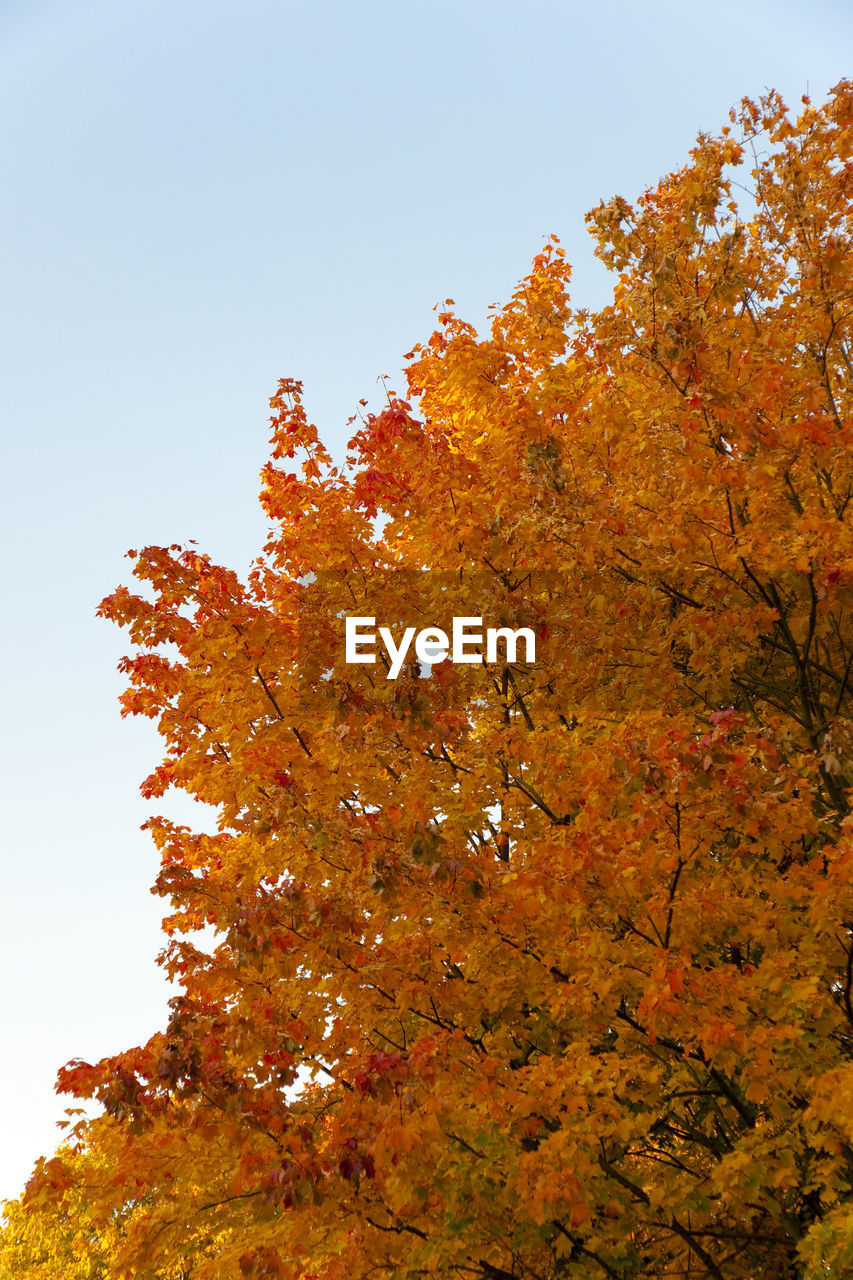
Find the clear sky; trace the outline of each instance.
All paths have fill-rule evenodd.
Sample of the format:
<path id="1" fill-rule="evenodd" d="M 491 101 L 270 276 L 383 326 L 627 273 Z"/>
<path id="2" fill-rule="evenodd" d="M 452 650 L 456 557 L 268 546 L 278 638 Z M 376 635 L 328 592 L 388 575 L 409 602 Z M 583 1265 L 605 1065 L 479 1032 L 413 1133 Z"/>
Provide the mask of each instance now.
<path id="1" fill-rule="evenodd" d="M 402 354 L 432 331 L 434 303 L 450 296 L 463 316 L 480 324 L 489 303 L 505 300 L 548 234 L 557 233 L 574 263 L 577 304 L 601 305 L 608 283 L 591 252 L 582 215 L 602 198 L 635 195 L 684 160 L 698 130 L 715 131 L 741 97 L 777 87 L 793 106 L 808 88 L 816 101 L 853 68 L 853 8 L 847 0 L 580 3 L 573 0 L 359 0 L 0 0 L 1 293 L 2 535 L 2 1019 L 0 1067 L 0 1196 L 17 1194 L 37 1154 L 54 1149 L 64 1104 L 51 1091 L 57 1068 L 71 1057 L 93 1058 L 141 1042 L 163 1022 L 168 990 L 155 964 L 162 902 L 148 893 L 158 862 L 139 826 L 148 811 L 136 787 L 158 758 L 152 727 L 118 719 L 120 634 L 93 617 L 98 600 L 128 578 L 127 547 L 194 538 L 218 560 L 243 570 L 261 545 L 265 525 L 255 497 L 267 447 L 267 401 L 280 376 L 303 378 L 308 409 L 334 451 L 343 452 L 347 418 L 362 395 L 377 403 L 379 374 L 399 389 Z"/>

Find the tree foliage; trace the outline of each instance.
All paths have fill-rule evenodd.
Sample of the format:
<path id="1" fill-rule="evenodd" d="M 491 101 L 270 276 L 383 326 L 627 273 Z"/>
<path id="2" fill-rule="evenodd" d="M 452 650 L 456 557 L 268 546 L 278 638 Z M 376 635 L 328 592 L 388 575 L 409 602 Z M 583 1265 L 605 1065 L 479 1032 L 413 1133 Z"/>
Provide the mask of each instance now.
<path id="1" fill-rule="evenodd" d="M 359 421 L 346 462 L 336 466 L 304 412 L 297 382 L 279 384 L 261 498 L 273 528 L 246 582 L 194 549 L 148 547 L 134 558 L 139 590 L 117 589 L 100 611 L 130 631 L 124 711 L 157 720 L 166 754 L 142 788 L 153 799 L 174 785 L 218 809 L 218 833 L 202 835 L 158 817 L 148 824 L 163 861 L 155 890 L 171 903 L 162 962 L 178 986 L 168 1026 L 141 1047 L 62 1070 L 61 1090 L 102 1103 L 104 1115 L 75 1125 L 69 1146 L 37 1169 L 5 1232 L 4 1259 L 29 1235 L 57 1241 L 78 1204 L 112 1231 L 102 1263 L 108 1276 L 326 1280 L 433 1275 L 488 1280 L 845 1277 L 853 1270 L 853 834 L 850 810 L 853 522 L 851 315 L 853 297 L 853 83 L 793 119 L 775 94 L 744 104 L 718 136 L 700 136 L 687 164 L 631 204 L 617 197 L 588 215 L 598 254 L 616 275 L 613 303 L 595 314 L 572 308 L 564 253 L 552 239 L 482 338 L 447 305 L 434 335 L 408 355 L 408 396 Z M 342 615 L 372 616 L 394 630 L 465 615 L 537 632 L 536 661 L 406 666 L 394 681 L 381 666 L 345 664 Z M 14 1275 L 41 1277 L 29 1260 Z"/>

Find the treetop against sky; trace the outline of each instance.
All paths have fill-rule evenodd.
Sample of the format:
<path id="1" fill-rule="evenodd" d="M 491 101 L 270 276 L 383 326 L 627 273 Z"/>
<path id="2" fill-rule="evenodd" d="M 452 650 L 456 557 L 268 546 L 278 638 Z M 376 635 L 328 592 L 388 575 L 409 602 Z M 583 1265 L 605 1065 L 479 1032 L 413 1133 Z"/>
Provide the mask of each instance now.
<path id="1" fill-rule="evenodd" d="M 117 716 L 123 634 L 96 617 L 97 602 L 125 575 L 125 548 L 195 543 L 244 579 L 264 539 L 267 517 L 257 501 L 257 471 L 267 457 L 268 398 L 280 375 L 300 378 L 305 411 L 340 464 L 352 431 L 345 421 L 361 398 L 378 415 L 388 389 L 407 397 L 402 355 L 433 329 L 435 302 L 453 296 L 455 312 L 486 335 L 491 302 L 508 298 L 548 232 L 556 232 L 572 266 L 571 303 L 596 311 L 608 304 L 614 280 L 594 252 L 583 214 L 615 192 L 629 200 L 684 161 L 698 131 L 715 131 L 744 93 L 774 85 L 794 107 L 810 89 L 817 100 L 849 70 L 853 7 L 831 0 L 720 0 L 712 12 L 671 0 L 583 7 L 556 0 L 434 0 L 428 11 L 386 0 L 355 6 L 344 0 L 245 0 L 239 7 L 221 0 L 7 0 L 0 8 L 0 134 L 5 182 L 2 337 L 7 458 L 2 516 L 7 626 L 2 632 L 4 831 L 3 959 L 5 1040 L 27 1048 L 2 1058 L 0 1196 L 18 1194 L 38 1154 L 53 1149 L 61 1106 L 53 1091 L 57 1064 L 77 1056 L 93 1062 L 165 1025 L 172 988 L 156 964 L 162 904 L 148 893 L 158 860 L 142 824 L 153 808 L 137 789 L 158 754 L 155 722 Z M 215 833 L 216 813 L 173 788 L 154 806 L 172 821 Z"/>
<path id="2" fill-rule="evenodd" d="M 129 638 L 123 711 L 156 722 L 164 755 L 142 786 L 152 802 L 177 787 L 217 811 L 212 833 L 158 816 L 146 824 L 162 860 L 155 890 L 168 904 L 162 965 L 176 985 L 167 1024 L 135 1048 L 62 1068 L 59 1085 L 71 1099 L 101 1103 L 95 1118 L 70 1110 L 66 1144 L 38 1164 L 22 1200 L 11 1204 L 0 1257 L 6 1276 L 285 1277 L 289 1280 L 435 1275 L 496 1280 L 663 1277 L 843 1279 L 853 1266 L 853 733 L 851 327 L 853 212 L 853 84 L 841 81 L 824 103 L 789 113 L 775 93 L 744 103 L 718 135 L 701 135 L 685 163 L 632 203 L 618 196 L 589 214 L 598 252 L 615 277 L 613 301 L 599 310 L 577 309 L 564 250 L 553 237 L 482 336 L 447 303 L 434 333 L 408 355 L 407 392 L 360 416 L 345 459 L 336 461 L 307 415 L 299 382 L 284 379 L 271 401 L 272 450 L 262 478 L 269 539 L 244 580 L 191 544 L 131 551 L 136 587 L 119 586 L 100 608 Z M 538 640 L 467 663 L 401 655 L 396 674 L 346 653 L 346 617 L 425 629 L 468 616 Z"/>

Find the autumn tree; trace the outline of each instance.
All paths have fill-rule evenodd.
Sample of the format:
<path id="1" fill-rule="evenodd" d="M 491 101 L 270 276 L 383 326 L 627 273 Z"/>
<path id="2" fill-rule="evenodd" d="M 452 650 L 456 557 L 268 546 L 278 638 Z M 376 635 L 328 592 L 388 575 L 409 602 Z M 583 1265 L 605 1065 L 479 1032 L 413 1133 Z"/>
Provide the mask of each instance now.
<path id="1" fill-rule="evenodd" d="M 62 1070 L 61 1090 L 102 1103 L 101 1117 L 74 1124 L 65 1153 L 39 1166 L 7 1230 L 55 1235 L 88 1166 L 86 1212 L 116 1225 L 106 1262 L 108 1276 L 323 1280 L 440 1275 L 473 1280 L 627 1280 L 631 1277 L 842 1279 L 853 1271 L 853 819 L 850 814 L 853 521 L 850 316 L 853 305 L 853 83 L 793 119 L 775 93 L 743 105 L 717 137 L 700 136 L 687 164 L 635 201 L 616 198 L 588 215 L 598 253 L 615 275 L 613 302 L 595 314 L 571 307 L 564 252 L 551 240 L 483 338 L 447 306 L 432 337 L 408 355 L 408 394 L 358 422 L 346 461 L 334 462 L 304 413 L 298 383 L 282 382 L 273 400 L 272 456 L 262 475 L 270 539 L 245 582 L 193 549 L 149 547 L 134 557 L 137 592 L 121 587 L 100 608 L 131 637 L 123 711 L 156 719 L 166 754 L 142 788 L 153 801 L 175 786 L 218 810 L 213 836 L 153 817 L 148 825 L 163 862 L 155 890 L 171 903 L 162 962 L 177 985 L 169 1024 L 141 1047 Z M 395 679 L 379 642 L 374 664 L 345 662 L 345 617 L 373 618 L 399 641 L 405 627 L 449 629 L 454 616 L 536 633 L 536 653 L 423 666 L 409 650 Z"/>

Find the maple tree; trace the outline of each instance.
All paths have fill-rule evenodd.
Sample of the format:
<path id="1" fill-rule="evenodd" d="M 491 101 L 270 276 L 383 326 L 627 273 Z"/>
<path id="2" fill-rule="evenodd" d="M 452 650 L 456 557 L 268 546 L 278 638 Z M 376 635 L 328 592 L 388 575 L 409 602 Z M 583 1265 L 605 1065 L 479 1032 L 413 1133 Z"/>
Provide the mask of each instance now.
<path id="1" fill-rule="evenodd" d="M 171 901 L 162 962 L 178 986 L 168 1026 L 140 1047 L 61 1071 L 61 1090 L 102 1103 L 103 1115 L 72 1121 L 67 1145 L 37 1169 L 5 1228 L 1 1256 L 9 1274 L 38 1278 L 46 1256 L 89 1258 L 80 1275 L 321 1280 L 440 1275 L 490 1280 L 612 1277 L 845 1277 L 853 1268 L 853 735 L 851 319 L 853 312 L 853 84 L 792 117 L 776 94 L 744 104 L 718 136 L 700 136 L 687 164 L 631 204 L 618 197 L 588 215 L 599 255 L 617 276 L 612 304 L 595 313 L 572 309 L 564 253 L 552 239 L 483 338 L 446 306 L 434 335 L 408 355 L 409 396 L 360 421 L 345 464 L 335 464 L 303 410 L 298 383 L 280 383 L 262 497 L 273 531 L 246 582 L 193 549 L 149 547 L 134 557 L 139 592 L 120 587 L 100 608 L 131 635 L 124 712 L 156 719 L 167 750 L 142 790 L 153 799 L 174 785 L 218 809 L 218 833 L 202 834 L 158 817 L 147 823 L 163 861 L 155 890 Z M 537 631 L 536 661 L 405 666 L 395 680 L 380 665 L 344 664 L 343 616 L 426 628 L 460 615 Z"/>

